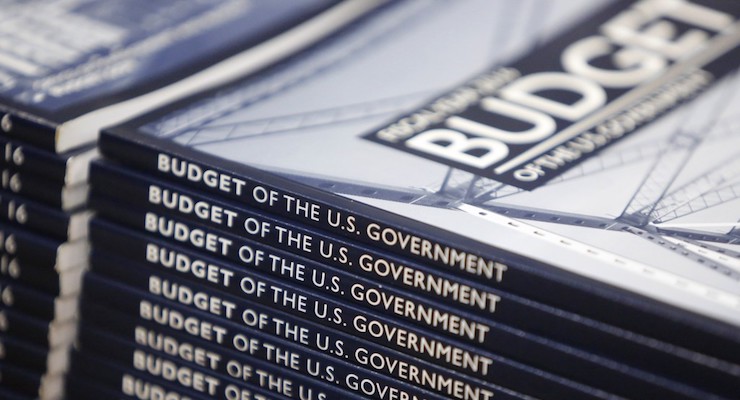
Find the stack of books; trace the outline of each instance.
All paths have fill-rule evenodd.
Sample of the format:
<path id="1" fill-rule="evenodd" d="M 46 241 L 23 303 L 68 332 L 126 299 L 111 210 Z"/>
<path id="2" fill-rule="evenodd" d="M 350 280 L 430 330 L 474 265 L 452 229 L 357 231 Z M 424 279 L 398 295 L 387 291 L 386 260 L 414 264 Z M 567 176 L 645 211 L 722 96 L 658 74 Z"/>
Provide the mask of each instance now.
<path id="1" fill-rule="evenodd" d="M 64 396 L 64 377 L 70 366 L 70 349 L 78 328 L 78 303 L 83 272 L 89 267 L 88 223 L 92 213 L 87 208 L 89 162 L 98 156 L 95 144 L 100 128 L 128 119 L 140 112 L 217 83 L 235 73 L 245 73 L 297 49 L 326 34 L 333 27 L 373 7 L 371 3 L 336 10 L 336 1 L 306 1 L 296 5 L 289 1 L 254 2 L 243 0 L 182 2 L 170 1 L 139 1 L 48 0 L 42 1 L 3 1 L 0 11 L 0 143 L 2 147 L 0 194 L 0 399 L 58 399 Z M 212 79 L 184 79 L 247 48 L 253 51 L 248 60 L 233 59 Z M 89 379 L 77 379 L 69 386 L 89 394 L 96 383 Z M 331 13 L 328 26 L 306 26 L 308 20 Z M 259 49 L 264 43 L 272 43 L 269 51 Z M 88 394 L 79 397 L 107 398 Z"/>
<path id="2" fill-rule="evenodd" d="M 738 231 L 740 78 L 735 71 L 740 57 L 740 4 L 714 1 L 563 2 L 392 2 L 285 60 L 103 131 L 98 145 L 104 160 L 94 161 L 90 173 L 92 207 L 90 272 L 84 278 L 79 341 L 70 393 L 84 399 L 82 385 L 89 381 L 110 398 L 169 399 L 533 399 L 733 399 L 740 393 L 740 254 Z"/>

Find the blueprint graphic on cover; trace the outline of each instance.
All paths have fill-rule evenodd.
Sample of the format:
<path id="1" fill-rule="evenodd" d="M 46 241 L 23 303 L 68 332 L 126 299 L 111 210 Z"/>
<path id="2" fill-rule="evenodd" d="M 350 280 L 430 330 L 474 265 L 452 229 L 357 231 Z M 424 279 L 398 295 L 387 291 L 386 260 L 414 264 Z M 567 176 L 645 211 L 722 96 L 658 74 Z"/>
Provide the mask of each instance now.
<path id="1" fill-rule="evenodd" d="M 565 35 L 558 33 L 599 6 L 596 2 L 413 2 L 396 5 L 390 14 L 358 24 L 342 35 L 262 75 L 196 98 L 146 121 L 141 132 L 262 169 L 466 236 L 475 240 L 519 253 L 558 267 L 740 326 L 740 185 L 740 123 L 735 112 L 740 106 L 740 80 L 734 71 L 740 58 L 740 8 L 734 3 L 645 1 L 614 4 Z"/>

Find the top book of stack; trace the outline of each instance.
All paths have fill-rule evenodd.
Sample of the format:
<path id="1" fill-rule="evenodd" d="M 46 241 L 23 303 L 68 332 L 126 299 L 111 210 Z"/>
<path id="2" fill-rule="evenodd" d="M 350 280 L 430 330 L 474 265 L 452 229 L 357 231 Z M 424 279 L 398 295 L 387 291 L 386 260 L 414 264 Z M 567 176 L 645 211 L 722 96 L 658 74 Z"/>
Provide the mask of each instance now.
<path id="1" fill-rule="evenodd" d="M 738 127 L 733 113 L 740 105 L 740 80 L 734 74 L 740 55 L 740 4 L 714 1 L 662 1 L 613 2 L 580 25 L 558 34 L 539 25 L 546 39 L 535 46 L 525 31 L 556 9 L 533 9 L 482 15 L 472 7 L 456 30 L 469 30 L 479 24 L 498 29 L 490 36 L 458 42 L 448 32 L 451 16 L 466 13 L 464 4 L 403 2 L 382 18 L 367 20 L 274 68 L 179 102 L 104 132 L 100 149 L 108 157 L 194 187 L 300 221 L 333 234 L 364 242 L 488 285 L 733 362 L 740 362 L 740 285 L 738 234 Z"/>
<path id="2" fill-rule="evenodd" d="M 140 113 L 206 87 L 226 81 L 235 75 L 258 69 L 300 49 L 375 6 L 378 2 L 359 2 L 341 3 L 331 0 L 313 0 L 296 3 L 283 1 L 256 2 L 245 0 L 178 2 L 173 1 L 153 2 L 149 1 L 103 2 L 87 0 L 64 1 L 46 0 L 33 2 L 19 1 L 3 1 L 0 29 L 0 131 L 7 136 L 60 154 L 93 143 L 102 126 L 118 123 Z M 207 78 L 184 79 L 245 49 L 251 50 L 223 64 Z"/>

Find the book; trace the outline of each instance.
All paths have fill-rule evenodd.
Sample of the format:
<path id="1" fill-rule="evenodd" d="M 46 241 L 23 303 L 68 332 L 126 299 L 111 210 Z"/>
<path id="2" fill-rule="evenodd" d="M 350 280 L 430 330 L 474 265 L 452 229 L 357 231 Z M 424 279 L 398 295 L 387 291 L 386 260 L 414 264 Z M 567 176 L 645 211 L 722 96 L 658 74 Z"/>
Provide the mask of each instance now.
<path id="1" fill-rule="evenodd" d="M 56 322 L 61 323 L 72 321 L 76 318 L 76 314 L 78 306 L 78 301 L 77 296 L 58 297 L 34 288 L 15 282 L 0 278 L 0 290 L 1 296 L 0 307 L 4 310 L 13 310 L 34 318 L 40 319 L 48 323 Z"/>
<path id="2" fill-rule="evenodd" d="M 82 264 L 74 268 L 66 270 L 56 270 L 54 265 L 47 265 L 31 263 L 29 264 L 22 263 L 18 260 L 4 253 L 0 253 L 0 279 L 7 282 L 16 282 L 20 284 L 40 291 L 46 294 L 55 296 L 64 297 L 79 294 L 81 281 L 81 277 L 86 269 L 86 265 Z"/>
<path id="3" fill-rule="evenodd" d="M 0 134 L 52 151 L 61 153 L 93 143 L 100 127 L 130 118 L 135 114 L 231 76 L 272 62 L 316 40 L 378 5 L 376 1 L 339 3 L 331 0 L 314 0 L 297 3 L 283 1 L 257 2 L 242 0 L 187 2 L 126 2 L 81 0 L 71 1 L 47 0 L 34 2 L 16 1 L 6 2 L 1 12 L 4 40 L 0 50 Z M 183 81 L 185 77 L 192 75 L 245 49 L 252 50 L 223 64 L 207 79 Z"/>
<path id="4" fill-rule="evenodd" d="M 56 183 L 72 186 L 87 182 L 89 161 L 99 156 L 97 150 L 94 146 L 83 147 L 60 154 L 38 148 L 19 141 L 10 140 L 5 137 L 0 137 L 0 145 L 3 151 L 0 163 L 3 167 L 10 167 L 19 172 L 40 176 Z"/>
<path id="5" fill-rule="evenodd" d="M 22 398 L 28 398 L 44 400 L 58 400 L 62 398 L 61 394 L 64 385 L 64 381 L 61 375 L 49 375 L 17 367 L 14 365 L 0 362 L 0 394 L 4 394 L 3 391 L 7 390 L 10 396 L 22 396 Z"/>
<path id="6" fill-rule="evenodd" d="M 77 331 L 77 326 L 76 321 L 67 321 L 63 322 L 55 321 L 46 321 L 42 318 L 37 317 L 9 308 L 4 308 L 0 310 L 0 331 L 8 335 L 22 338 L 26 341 L 44 347 L 51 348 L 71 343 L 75 338 Z"/>
<path id="7" fill-rule="evenodd" d="M 84 239 L 69 241 L 51 238 L 44 235 L 28 231 L 22 227 L 14 226 L 0 222 L 0 253 L 8 255 L 22 265 L 35 265 L 53 269 L 59 272 L 74 269 L 86 263 L 89 251 L 89 243 Z"/>
<path id="8" fill-rule="evenodd" d="M 200 94 L 105 131 L 100 143 L 103 155 L 169 179 L 408 257 L 488 285 L 735 363 L 740 362 L 737 224 L 737 196 L 733 195 L 738 168 L 732 113 L 740 100 L 736 94 L 740 5 L 709 1 L 675 2 L 613 2 L 565 32 L 538 43 L 530 32 L 507 52 L 505 46 L 489 59 L 469 48 L 455 52 L 467 40 L 429 36 L 451 23 L 450 15 L 468 13 L 457 26 L 473 29 L 475 17 L 506 21 L 514 14 L 485 14 L 471 5 L 407 4 L 390 9 L 384 16 L 355 25 L 341 36 L 261 73 Z M 461 84 L 463 75 L 486 64 L 490 68 Z M 528 14 L 534 21 L 547 15 L 539 8 Z M 504 29 L 497 40 L 512 39 L 511 32 Z M 434 51 L 411 45 L 434 43 Z M 528 49 L 514 62 L 510 55 Z M 432 96 L 446 86 L 445 94 Z"/>
<path id="9" fill-rule="evenodd" d="M 71 242 L 88 237 L 87 228 L 92 211 L 85 209 L 66 212 L 47 204 L 40 203 L 25 196 L 10 192 L 0 190 L 0 221 L 25 228 L 32 232 L 40 233 L 49 238 L 60 240 L 66 240 Z"/>
<path id="10" fill-rule="evenodd" d="M 28 342 L 20 338 L 4 334 L 0 334 L 0 347 L 3 351 L 3 362 L 21 368 L 43 374 L 55 375 L 66 371 L 69 362 L 67 348 L 56 348 L 52 349 L 36 345 Z"/>
<path id="11" fill-rule="evenodd" d="M 11 168 L 0 169 L 0 190 L 12 193 L 24 198 L 43 203 L 49 207 L 65 212 L 80 211 L 85 205 L 87 200 L 89 189 L 89 185 L 85 184 L 78 184 L 71 186 L 62 183 L 47 179 L 45 177 L 18 171 L 11 167 Z"/>

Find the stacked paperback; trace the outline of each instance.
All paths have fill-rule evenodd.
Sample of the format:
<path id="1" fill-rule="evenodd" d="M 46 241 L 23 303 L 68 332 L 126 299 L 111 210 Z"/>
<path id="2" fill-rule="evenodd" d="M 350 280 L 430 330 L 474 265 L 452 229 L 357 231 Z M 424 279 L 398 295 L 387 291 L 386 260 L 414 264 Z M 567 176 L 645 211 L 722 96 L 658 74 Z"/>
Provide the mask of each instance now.
<path id="1" fill-rule="evenodd" d="M 91 166 L 90 272 L 85 275 L 73 375 L 68 384 L 70 398 L 207 399 L 597 399 L 734 399 L 740 392 L 739 134 L 740 79 L 735 71 L 740 57 L 740 4 L 716 1 L 394 2 L 379 8 L 329 37 L 275 64 L 103 130 L 98 145 L 103 158 Z"/>
<path id="2" fill-rule="evenodd" d="M 89 162 L 98 156 L 95 141 L 102 126 L 118 123 L 148 109 L 217 83 L 235 73 L 241 74 L 312 42 L 371 7 L 371 3 L 338 9 L 333 1 L 304 1 L 299 6 L 286 1 L 255 3 L 243 0 L 183 2 L 165 1 L 134 1 L 50 0 L 42 1 L 3 1 L 0 11 L 0 143 L 2 147 L 0 191 L 0 399 L 60 399 L 66 387 L 87 393 L 76 398 L 114 398 L 94 393 L 95 381 L 70 377 L 70 384 L 65 384 L 65 376 L 73 362 L 69 352 L 77 334 L 79 319 L 78 305 L 82 276 L 89 266 L 88 222 L 92 214 L 87 208 Z M 211 79 L 184 79 L 247 48 L 254 52 L 248 59 L 232 59 Z M 319 28 L 303 24 L 317 15 L 332 14 Z M 259 44 L 274 43 L 269 52 L 259 50 Z M 291 32 L 301 38 L 280 38 Z"/>

